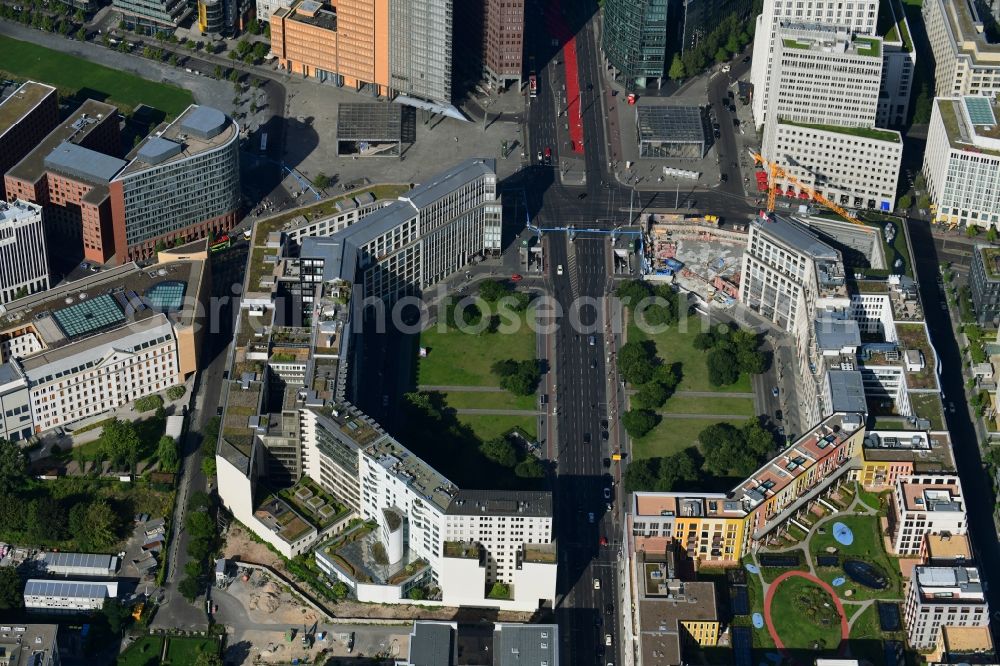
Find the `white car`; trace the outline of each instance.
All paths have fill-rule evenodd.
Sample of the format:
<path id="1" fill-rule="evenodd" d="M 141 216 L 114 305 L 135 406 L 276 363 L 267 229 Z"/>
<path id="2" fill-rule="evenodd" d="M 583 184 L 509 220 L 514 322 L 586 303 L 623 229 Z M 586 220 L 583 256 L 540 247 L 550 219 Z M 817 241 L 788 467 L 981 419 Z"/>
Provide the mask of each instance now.
<path id="1" fill-rule="evenodd" d="M 722 66 L 721 71 L 725 73 L 726 73 L 730 72 L 731 68 L 730 64 L 726 64 Z"/>
<path id="2" fill-rule="evenodd" d="M 594 578 L 593 581 L 593 587 L 596 591 L 601 589 L 601 583 L 599 578 Z"/>
<path id="3" fill-rule="evenodd" d="M 557 265 L 557 276 L 562 276 L 563 274 L 563 265 L 559 264 L 561 265 Z"/>
<path id="4" fill-rule="evenodd" d="M 605 636 L 605 646 L 611 646 L 612 644 L 612 635 L 608 632 Z"/>

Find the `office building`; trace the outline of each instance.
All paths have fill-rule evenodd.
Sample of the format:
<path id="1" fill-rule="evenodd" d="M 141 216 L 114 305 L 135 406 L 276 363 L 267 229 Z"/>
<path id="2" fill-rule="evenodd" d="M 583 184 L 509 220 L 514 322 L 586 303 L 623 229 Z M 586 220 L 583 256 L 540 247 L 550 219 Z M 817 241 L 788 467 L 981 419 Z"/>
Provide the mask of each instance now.
<path id="1" fill-rule="evenodd" d="M 666 72 L 667 23 L 668 19 L 668 0 L 606 0 L 603 10 L 602 51 L 606 65 L 612 72 L 614 79 L 628 88 L 641 88 L 654 83 L 660 84 Z"/>
<path id="2" fill-rule="evenodd" d="M 271 52 L 277 57 L 279 66 L 292 73 L 373 95 L 397 95 L 397 101 L 444 112 L 461 118 L 461 114 L 451 106 L 452 30 L 452 0 L 345 0 L 333 7 L 314 0 L 302 0 L 292 5 L 275 7 L 269 14 L 271 29 Z"/>
<path id="3" fill-rule="evenodd" d="M 502 89 L 512 85 L 521 86 L 523 71 L 525 16 L 526 0 L 480 0 L 483 4 L 483 75 L 489 86 Z"/>
<path id="4" fill-rule="evenodd" d="M 944 475 L 956 473 L 950 438 L 947 431 L 926 432 L 910 430 L 904 431 L 879 430 L 866 432 L 863 445 L 863 462 L 856 478 L 868 491 L 879 492 L 895 489 L 898 480 L 915 474 L 933 474 Z"/>
<path id="5" fill-rule="evenodd" d="M 879 0 L 863 0 L 851 3 L 845 3 L 834 0 L 819 0 L 800 6 L 796 3 L 781 2 L 777 0 L 765 0 L 761 14 L 757 17 L 751 69 L 751 81 L 754 87 L 752 109 L 755 123 L 759 128 L 765 124 L 772 95 L 772 75 L 775 70 L 774 63 L 782 47 L 779 31 L 782 25 L 790 24 L 814 27 L 826 26 L 840 29 L 852 35 L 866 37 L 875 35 Z"/>
<path id="6" fill-rule="evenodd" d="M 197 369 L 208 284 L 204 271 L 208 255 L 203 242 L 200 250 L 182 247 L 160 254 L 160 262 L 141 270 L 135 263 L 107 270 L 10 303 L 4 312 L 4 329 L 0 331 L 0 348 L 3 354 L 0 394 L 7 416 L 1 428 L 23 440 L 25 429 L 37 433 L 57 427 L 95 421 L 102 414 L 185 381 Z"/>
<path id="7" fill-rule="evenodd" d="M 8 201 L 18 199 L 42 205 L 49 252 L 53 254 L 69 254 L 76 264 L 79 257 L 100 263 L 108 261 L 113 253 L 110 244 L 112 225 L 112 211 L 109 182 L 126 163 L 114 156 L 119 154 L 121 144 L 117 107 L 88 99 L 60 125 L 46 136 L 32 151 L 5 173 L 5 184 Z"/>
<path id="8" fill-rule="evenodd" d="M 941 628 L 945 626 L 964 627 L 984 627 L 989 625 L 989 611 L 978 569 L 974 567 L 937 567 L 917 566 L 913 570 L 908 586 L 904 607 L 904 617 L 909 645 L 919 650 L 932 650 L 937 644 Z"/>
<path id="9" fill-rule="evenodd" d="M 894 207 L 896 183 L 902 154 L 902 140 L 898 132 L 875 128 L 882 85 L 883 46 L 881 38 L 857 36 L 842 28 L 822 26 L 781 26 L 776 27 L 767 107 L 770 111 L 764 129 L 762 152 L 765 158 L 778 164 L 794 178 L 841 205 L 890 211 Z M 791 190 L 792 197 L 797 194 L 790 181 L 779 186 Z"/>
<path id="10" fill-rule="evenodd" d="M 106 599 L 115 599 L 118 595 L 118 581 L 77 581 L 29 579 L 26 583 L 23 593 L 25 608 L 28 612 L 40 612 L 56 614 L 86 613 L 101 609 Z"/>
<path id="11" fill-rule="evenodd" d="M 0 178 L 19 161 L 34 149 L 36 145 L 59 124 L 58 96 L 54 87 L 28 80 L 0 102 Z M 4 183 L 0 181 L 0 199 L 6 200 L 7 196 Z"/>
<path id="12" fill-rule="evenodd" d="M 806 423 L 819 421 L 822 417 L 824 373 L 810 371 L 810 365 L 817 366 L 815 355 L 824 353 L 813 342 L 816 335 L 817 321 L 827 313 L 825 328 L 830 328 L 850 306 L 850 298 L 847 292 L 843 263 L 840 253 L 799 222 L 775 214 L 750 224 L 747 249 L 744 253 L 739 298 L 741 302 L 795 337 L 796 367 L 796 388 L 802 404 L 801 417 Z M 836 345 L 829 353 L 839 356 L 841 347 Z"/>
<path id="13" fill-rule="evenodd" d="M 119 561 L 117 556 L 97 554 L 54 552 L 44 552 L 39 554 L 33 563 L 42 571 L 49 576 L 112 577 L 117 573 Z"/>
<path id="14" fill-rule="evenodd" d="M 971 297 L 977 321 L 982 325 L 992 325 L 1000 321 L 1000 251 L 990 246 L 977 245 L 972 254 L 972 263 L 969 275 L 969 282 Z"/>
<path id="15" fill-rule="evenodd" d="M 0 658 L 5 666 L 58 666 L 60 662 L 57 642 L 58 624 L 18 624 L 0 627 Z"/>
<path id="16" fill-rule="evenodd" d="M 396 666 L 452 666 L 458 663 L 458 626 L 457 622 L 415 621 L 409 639 L 408 655 L 405 660 L 397 659 Z"/>
<path id="17" fill-rule="evenodd" d="M 171 31 L 177 28 L 190 13 L 193 6 L 185 0 L 113 0 L 112 5 L 115 10 L 121 13 L 122 19 L 128 27 L 143 31 L 150 35 L 162 30 Z"/>
<path id="18" fill-rule="evenodd" d="M 993 97 L 1000 89 L 1000 45 L 991 40 L 986 24 L 994 19 L 988 15 L 979 16 L 984 5 L 958 0 L 929 0 L 922 4 L 922 14 L 935 63 L 934 82 L 934 97 L 980 96 Z"/>
<path id="19" fill-rule="evenodd" d="M 560 663 L 559 652 L 559 627 L 555 624 L 527 624 L 498 622 L 494 624 L 493 642 L 494 666 L 522 666 L 526 663 L 546 663 L 554 666 Z"/>
<path id="20" fill-rule="evenodd" d="M 231 35 L 244 30 L 249 18 L 253 5 L 246 0 L 197 0 L 197 24 L 200 32 L 216 35 Z M 266 17 L 259 20 L 266 21 Z"/>
<path id="21" fill-rule="evenodd" d="M 221 235 L 233 227 L 239 218 L 242 199 L 239 166 L 239 125 L 219 110 L 204 106 L 191 105 L 169 125 L 159 127 L 129 155 L 129 162 L 117 172 L 110 184 L 114 224 L 113 246 L 120 263 L 153 257 L 158 244 L 172 244 L 200 239 L 212 234 Z"/>
<path id="22" fill-rule="evenodd" d="M 0 201 L 0 304 L 5 304 L 20 297 L 46 290 L 50 288 L 42 210 L 39 205 L 16 200 L 10 203 Z"/>
<path id="23" fill-rule="evenodd" d="M 116 158 L 120 147 L 117 107 L 86 99 L 79 109 L 4 176 L 9 199 L 20 198 L 43 206 L 45 224 L 48 229 L 50 253 L 66 251 L 72 258 L 82 248 L 82 258 L 98 263 L 123 262 L 152 257 L 157 245 L 201 238 L 211 232 L 222 233 L 235 225 L 241 202 L 238 155 L 239 125 L 217 110 L 193 104 L 169 125 L 159 127 L 124 159 Z"/>
<path id="24" fill-rule="evenodd" d="M 925 535 L 930 534 L 963 535 L 967 530 L 966 511 L 959 478 L 954 475 L 914 475 L 897 479 L 888 518 L 888 531 L 893 553 L 902 556 L 918 555 L 924 547 Z"/>
<path id="25" fill-rule="evenodd" d="M 877 127 L 903 127 L 907 121 L 909 111 L 916 64 L 916 50 L 913 44 L 908 20 L 900 0 L 880 0 L 879 5 L 879 33 L 882 38 L 883 61 L 882 66 L 882 79 L 879 91 L 878 106 L 875 123 Z"/>
<path id="26" fill-rule="evenodd" d="M 990 98 L 978 96 L 935 98 L 924 155 L 923 170 L 935 220 L 952 228 L 956 226 L 1000 227 L 1000 136 L 997 132 L 998 105 Z"/>
<path id="27" fill-rule="evenodd" d="M 638 610 L 638 666 L 680 666 L 688 662 L 683 656 L 693 648 L 716 647 L 720 632 L 720 620 L 715 597 L 715 585 L 710 582 L 687 582 L 674 578 L 667 578 L 664 564 L 645 560 L 641 561 L 643 573 L 659 572 L 665 578 L 653 580 L 647 578 L 638 580 L 643 591 Z"/>

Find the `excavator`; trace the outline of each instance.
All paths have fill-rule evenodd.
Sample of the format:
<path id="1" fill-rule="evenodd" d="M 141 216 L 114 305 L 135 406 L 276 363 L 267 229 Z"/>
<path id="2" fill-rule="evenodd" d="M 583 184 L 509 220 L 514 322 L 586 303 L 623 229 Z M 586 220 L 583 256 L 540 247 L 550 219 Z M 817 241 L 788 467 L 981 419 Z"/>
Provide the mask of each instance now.
<path id="1" fill-rule="evenodd" d="M 778 179 L 782 178 L 810 196 L 810 198 L 820 203 L 851 223 L 866 226 L 864 222 L 851 215 L 848 211 L 828 199 L 784 170 L 781 166 L 774 162 L 770 162 L 757 152 L 749 151 L 755 162 L 769 171 L 767 206 L 767 212 L 773 212 L 778 188 Z"/>

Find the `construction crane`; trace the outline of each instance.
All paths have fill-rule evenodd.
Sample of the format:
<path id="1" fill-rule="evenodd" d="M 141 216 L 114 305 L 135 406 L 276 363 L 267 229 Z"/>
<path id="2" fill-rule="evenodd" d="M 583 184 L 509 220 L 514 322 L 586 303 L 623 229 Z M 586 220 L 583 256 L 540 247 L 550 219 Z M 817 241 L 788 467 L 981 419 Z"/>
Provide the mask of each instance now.
<path id="1" fill-rule="evenodd" d="M 755 163 L 760 164 L 769 171 L 767 206 L 767 212 L 773 212 L 778 188 L 777 178 L 783 178 L 808 194 L 810 198 L 822 204 L 846 220 L 855 224 L 866 226 L 865 223 L 848 213 L 845 209 L 826 198 L 812 188 L 806 185 L 790 174 L 775 162 L 769 162 L 760 154 L 750 151 Z"/>

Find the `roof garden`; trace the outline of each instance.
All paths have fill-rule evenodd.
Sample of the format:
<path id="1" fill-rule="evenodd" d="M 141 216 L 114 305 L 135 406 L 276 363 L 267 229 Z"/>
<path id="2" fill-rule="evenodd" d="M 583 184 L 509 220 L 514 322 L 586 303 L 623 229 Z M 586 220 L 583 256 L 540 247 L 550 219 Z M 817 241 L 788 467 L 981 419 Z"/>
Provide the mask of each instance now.
<path id="1" fill-rule="evenodd" d="M 537 563 L 554 564 L 557 562 L 556 543 L 549 543 L 547 544 L 524 544 L 523 549 L 523 557 L 524 561 Z"/>
<path id="2" fill-rule="evenodd" d="M 812 45 L 808 42 L 801 42 L 795 39 L 790 38 L 786 38 L 782 40 L 785 48 L 790 48 L 806 50 L 810 49 Z"/>
<path id="3" fill-rule="evenodd" d="M 854 42 L 858 55 L 864 56 L 881 57 L 882 47 L 881 40 L 876 38 L 864 37 L 855 37 Z"/>
<path id="4" fill-rule="evenodd" d="M 465 559 L 479 559 L 481 554 L 482 547 L 478 542 L 460 541 L 445 541 L 443 544 L 443 553 L 444 557 Z"/>
<path id="5" fill-rule="evenodd" d="M 789 125 L 822 131 L 826 131 L 894 143 L 901 143 L 900 133 L 876 128 L 852 127 L 840 126 L 798 122 L 782 118 L 779 122 L 782 124 Z"/>
<path id="6" fill-rule="evenodd" d="M 339 536 L 316 550 L 316 557 L 321 558 L 334 565 L 353 580 L 360 583 L 373 583 L 381 585 L 399 585 L 413 578 L 427 575 L 430 569 L 429 562 L 416 556 L 409 548 L 405 550 L 400 562 L 390 563 L 385 562 L 385 549 L 378 537 L 379 531 L 375 529 L 374 523 L 366 523 Z"/>
<path id="7" fill-rule="evenodd" d="M 976 249 L 980 253 L 986 274 L 992 280 L 1000 280 L 1000 248 L 988 247 L 980 247 Z"/>
<path id="8" fill-rule="evenodd" d="M 292 486 L 279 491 L 278 495 L 286 501 L 308 521 L 321 530 L 345 517 L 350 513 L 350 509 L 323 490 L 314 481 L 304 476 L 299 482 Z"/>
<path id="9" fill-rule="evenodd" d="M 294 511 L 288 503 L 279 497 L 271 495 L 262 502 L 255 512 L 255 516 L 286 542 L 293 543 L 315 529 L 312 525 Z"/>
<path id="10" fill-rule="evenodd" d="M 896 323 L 896 330 L 899 343 L 902 348 L 909 350 L 920 350 L 924 360 L 924 367 L 916 372 L 907 372 L 907 387 L 913 389 L 932 389 L 937 387 L 935 368 L 935 359 L 934 352 L 930 344 L 924 324 L 920 323 Z"/>
<path id="11" fill-rule="evenodd" d="M 901 43 L 903 51 L 910 53 L 913 49 L 912 41 L 910 36 L 904 11 L 894 0 L 880 1 L 876 33 L 882 36 L 887 43 Z"/>

